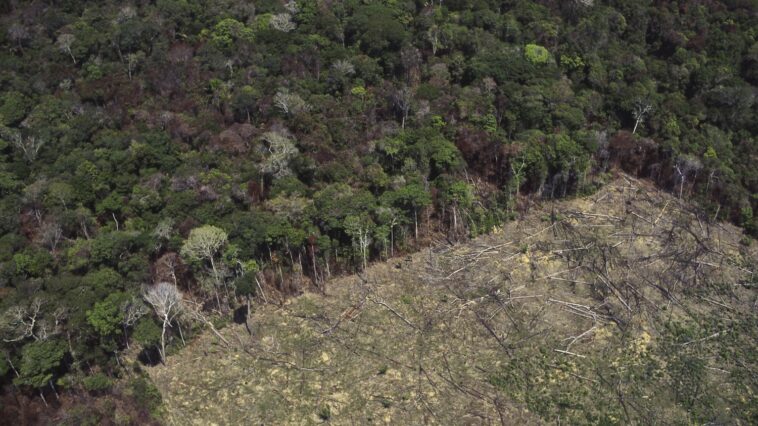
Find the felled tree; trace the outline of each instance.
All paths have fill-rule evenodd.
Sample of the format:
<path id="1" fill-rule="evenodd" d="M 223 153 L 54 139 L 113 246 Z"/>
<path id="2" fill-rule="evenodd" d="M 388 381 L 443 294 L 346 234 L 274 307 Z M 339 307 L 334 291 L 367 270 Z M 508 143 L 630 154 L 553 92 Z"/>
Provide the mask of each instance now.
<path id="1" fill-rule="evenodd" d="M 199 262 L 208 262 L 211 266 L 214 282 L 214 292 L 218 306 L 221 306 L 217 288 L 225 285 L 220 274 L 216 260 L 220 253 L 222 248 L 226 245 L 228 237 L 226 232 L 222 229 L 211 225 L 205 225 L 192 230 L 181 249 L 181 255 L 189 260 Z"/>

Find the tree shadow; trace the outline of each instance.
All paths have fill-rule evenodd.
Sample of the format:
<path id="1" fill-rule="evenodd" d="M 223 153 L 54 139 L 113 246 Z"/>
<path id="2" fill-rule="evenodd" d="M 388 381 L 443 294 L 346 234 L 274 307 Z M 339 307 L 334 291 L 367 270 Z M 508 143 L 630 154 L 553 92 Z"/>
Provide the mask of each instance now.
<path id="1" fill-rule="evenodd" d="M 234 323 L 239 324 L 245 324 L 247 320 L 248 314 L 248 306 L 244 305 L 234 310 L 233 317 L 233 319 Z"/>
<path id="2" fill-rule="evenodd" d="M 156 346 L 151 346 L 143 349 L 138 355 L 137 359 L 144 365 L 151 366 L 155 366 L 161 363 L 161 359 L 160 354 Z"/>

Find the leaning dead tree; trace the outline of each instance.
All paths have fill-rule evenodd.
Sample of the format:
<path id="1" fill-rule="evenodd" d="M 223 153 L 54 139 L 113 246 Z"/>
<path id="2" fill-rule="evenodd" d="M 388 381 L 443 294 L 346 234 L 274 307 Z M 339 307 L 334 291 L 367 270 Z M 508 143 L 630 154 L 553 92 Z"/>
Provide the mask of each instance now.
<path id="1" fill-rule="evenodd" d="M 635 134 L 639 124 L 640 124 L 653 109 L 652 104 L 646 100 L 638 99 L 635 103 L 632 113 L 635 119 L 635 123 L 632 134 Z"/>
<path id="2" fill-rule="evenodd" d="M 78 64 L 72 50 L 72 45 L 76 42 L 76 38 L 73 34 L 65 33 L 60 35 L 59 35 L 56 41 L 56 44 L 60 50 L 68 54 L 71 58 L 74 64 Z"/>

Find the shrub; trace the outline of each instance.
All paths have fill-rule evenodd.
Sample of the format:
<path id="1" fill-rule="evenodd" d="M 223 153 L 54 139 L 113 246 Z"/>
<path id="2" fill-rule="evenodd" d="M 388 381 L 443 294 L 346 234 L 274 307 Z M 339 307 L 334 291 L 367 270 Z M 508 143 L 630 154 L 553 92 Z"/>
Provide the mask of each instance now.
<path id="1" fill-rule="evenodd" d="M 550 57 L 549 53 L 547 49 L 539 45 L 533 44 L 526 44 L 524 52 L 525 56 L 528 61 L 534 64 L 543 64 L 548 62 Z"/>
<path id="2" fill-rule="evenodd" d="M 105 391 L 111 388 L 113 383 L 111 379 L 102 373 L 98 373 L 93 375 L 85 377 L 83 380 L 83 385 L 85 389 L 89 392 L 100 392 Z"/>

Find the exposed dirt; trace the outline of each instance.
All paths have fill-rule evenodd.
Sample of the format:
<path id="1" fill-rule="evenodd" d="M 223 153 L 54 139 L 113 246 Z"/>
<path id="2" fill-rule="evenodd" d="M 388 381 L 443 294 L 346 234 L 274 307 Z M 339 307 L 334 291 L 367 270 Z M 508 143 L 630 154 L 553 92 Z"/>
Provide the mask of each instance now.
<path id="1" fill-rule="evenodd" d="M 220 331 L 230 343 L 229 347 L 208 332 L 159 367 L 150 368 L 150 375 L 164 397 L 166 422 L 170 424 L 369 424 L 538 424 L 546 421 L 572 423 L 670 421 L 691 419 L 704 397 L 696 396 L 692 408 L 684 403 L 679 389 L 666 351 L 685 352 L 695 349 L 706 362 L 703 379 L 725 396 L 708 406 L 744 418 L 752 400 L 730 402 L 728 395 L 737 394 L 739 382 L 722 378 L 747 362 L 748 371 L 756 371 L 752 360 L 711 358 L 721 338 L 728 335 L 750 348 L 749 338 L 732 331 L 747 318 L 754 318 L 756 250 L 740 245 L 740 229 L 724 224 L 711 224 L 689 211 L 688 206 L 641 181 L 623 177 L 590 197 L 547 204 L 522 219 L 464 245 L 434 247 L 409 257 L 370 266 L 363 274 L 329 281 L 326 296 L 308 293 L 292 299 L 281 308 L 259 305 L 248 319 L 252 337 L 243 325 L 230 325 Z M 689 338 L 670 337 L 669 324 L 700 324 Z M 698 318 L 720 318 L 714 329 L 699 323 Z"/>

